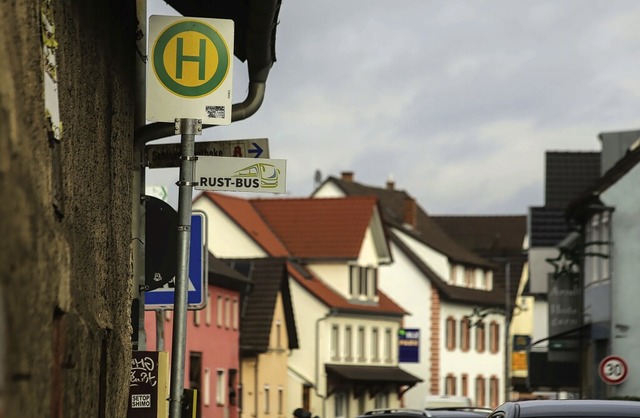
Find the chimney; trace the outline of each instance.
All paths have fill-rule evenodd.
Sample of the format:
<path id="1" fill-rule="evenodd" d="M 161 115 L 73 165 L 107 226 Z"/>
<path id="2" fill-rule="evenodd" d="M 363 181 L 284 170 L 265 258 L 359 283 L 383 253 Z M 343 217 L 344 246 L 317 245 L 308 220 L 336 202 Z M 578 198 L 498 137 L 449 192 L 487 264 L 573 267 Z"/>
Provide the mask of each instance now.
<path id="1" fill-rule="evenodd" d="M 404 204 L 404 218 L 403 220 L 405 225 L 413 229 L 417 227 L 417 206 L 414 198 L 410 197 L 409 195 L 405 195 Z"/>
<path id="2" fill-rule="evenodd" d="M 386 189 L 389 190 L 394 190 L 395 186 L 395 183 L 392 175 L 389 175 L 389 176 L 386 183 Z"/>
<path id="3" fill-rule="evenodd" d="M 341 177 L 342 181 L 348 182 L 352 182 L 353 181 L 354 173 L 351 171 L 344 171 L 341 173 Z"/>

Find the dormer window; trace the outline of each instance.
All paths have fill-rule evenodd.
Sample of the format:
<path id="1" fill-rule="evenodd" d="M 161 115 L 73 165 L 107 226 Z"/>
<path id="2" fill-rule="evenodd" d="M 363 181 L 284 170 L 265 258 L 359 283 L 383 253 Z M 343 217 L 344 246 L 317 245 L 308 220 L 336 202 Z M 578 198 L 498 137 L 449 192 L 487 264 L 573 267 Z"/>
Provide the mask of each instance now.
<path id="1" fill-rule="evenodd" d="M 352 299 L 365 300 L 375 300 L 377 295 L 377 268 L 373 267 L 354 266 L 350 266 L 350 295 Z"/>

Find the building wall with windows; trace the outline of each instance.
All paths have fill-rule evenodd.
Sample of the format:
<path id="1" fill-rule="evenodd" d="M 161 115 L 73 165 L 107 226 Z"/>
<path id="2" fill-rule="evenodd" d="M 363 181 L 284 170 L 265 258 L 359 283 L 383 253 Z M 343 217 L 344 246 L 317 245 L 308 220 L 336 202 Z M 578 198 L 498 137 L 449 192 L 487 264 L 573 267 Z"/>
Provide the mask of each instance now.
<path id="1" fill-rule="evenodd" d="M 409 372 L 423 379 L 423 382 L 419 383 L 403 395 L 403 405 L 412 408 L 423 408 L 425 397 L 430 394 L 429 387 L 429 369 L 431 361 L 431 301 L 430 297 L 432 287 L 431 283 L 416 267 L 403 252 L 399 250 L 392 244 L 391 248 L 394 258 L 394 263 L 380 268 L 380 277 L 379 284 L 381 289 L 392 298 L 409 311 L 402 324 L 403 328 L 415 329 L 420 330 L 418 362 L 404 362 L 399 364 Z"/>
<path id="2" fill-rule="evenodd" d="M 610 389 L 610 396 L 636 396 L 640 391 L 640 377 L 633 373 L 633 367 L 637 365 L 636 359 L 640 358 L 640 347 L 637 342 L 640 341 L 640 330 L 637 325 L 640 321 L 640 314 L 637 309 L 631 308 L 637 305 L 637 296 L 640 292 L 640 282 L 637 278 L 640 266 L 640 195 L 637 188 L 640 183 L 640 165 L 636 165 L 624 176 L 602 194 L 601 199 L 606 206 L 614 208 L 610 216 L 611 244 L 609 248 L 611 258 L 609 262 L 599 264 L 608 266 L 611 279 L 611 327 L 610 354 L 619 355 L 628 360 L 632 371 L 626 381 Z"/>
<path id="3" fill-rule="evenodd" d="M 466 317 L 470 314 L 468 305 L 453 304 L 444 302 L 442 306 L 442 317 L 444 325 L 441 330 L 440 364 L 441 394 L 449 395 L 464 396 L 471 398 L 474 405 L 481 407 L 494 407 L 504 399 L 504 368 L 505 354 L 504 328 L 505 324 L 503 315 L 495 314 L 489 314 L 479 323 L 473 322 Z"/>
<path id="4" fill-rule="evenodd" d="M 250 417 L 265 418 L 280 418 L 291 417 L 292 410 L 288 401 L 288 375 L 287 371 L 289 355 L 285 316 L 281 294 L 279 294 L 277 300 L 269 337 L 269 347 L 267 352 L 243 359 L 241 370 L 242 391 L 241 417 L 246 418 Z"/>
<path id="5" fill-rule="evenodd" d="M 240 297 L 238 292 L 216 286 L 208 285 L 207 306 L 202 310 L 187 312 L 187 339 L 185 359 L 185 387 L 198 390 L 198 399 L 202 418 L 237 418 L 239 405 L 240 366 L 239 359 L 239 343 Z M 148 311 L 145 315 L 145 328 L 147 332 L 147 349 L 157 350 L 157 319 L 155 311 Z M 173 311 L 163 311 L 162 318 L 165 351 L 171 352 L 173 326 Z"/>

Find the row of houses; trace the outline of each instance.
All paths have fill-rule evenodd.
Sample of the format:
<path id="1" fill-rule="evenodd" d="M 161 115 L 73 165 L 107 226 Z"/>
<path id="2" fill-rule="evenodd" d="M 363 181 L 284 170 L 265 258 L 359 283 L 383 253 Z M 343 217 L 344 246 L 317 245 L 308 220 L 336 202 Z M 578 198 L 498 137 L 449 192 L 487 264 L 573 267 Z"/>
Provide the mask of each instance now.
<path id="1" fill-rule="evenodd" d="M 284 417 L 299 407 L 323 418 L 351 417 L 373 408 L 400 407 L 424 408 L 428 396 L 463 396 L 474 405 L 493 408 L 506 399 L 507 386 L 508 338 L 506 307 L 515 305 L 516 292 L 525 264 L 526 216 L 442 217 L 428 215 L 406 191 L 396 189 L 390 180 L 383 188 L 357 184 L 351 171 L 327 178 L 308 198 L 247 199 L 207 191 L 194 199 L 193 208 L 206 214 L 209 257 L 209 295 L 206 309 L 189 312 L 185 382 L 201 392 L 200 401 L 202 417 Z M 171 312 L 146 312 L 147 348 L 153 350 L 171 337 Z"/>
<path id="2" fill-rule="evenodd" d="M 634 308 L 640 289 L 637 275 L 640 267 L 640 130 L 601 133 L 598 138 L 601 144 L 601 151 L 547 152 L 545 157 L 545 205 L 528 208 L 530 247 L 528 254 L 528 269 L 520 290 L 524 306 L 533 314 L 533 318 L 513 318 L 519 324 L 511 330 L 527 343 L 518 348 L 520 355 L 527 354 L 529 368 L 518 372 L 517 383 L 522 387 L 542 393 L 549 392 L 584 398 L 640 397 L 640 376 L 637 372 L 639 366 L 640 316 Z M 607 364 L 615 366 L 607 372 Z"/>
<path id="3" fill-rule="evenodd" d="M 493 407 L 507 399 L 571 397 L 596 398 L 639 396 L 640 378 L 635 375 L 639 317 L 632 308 L 638 290 L 640 197 L 637 191 L 640 173 L 640 131 L 601 133 L 602 151 L 548 151 L 545 156 L 545 205 L 530 207 L 527 215 L 499 216 L 433 216 L 424 211 L 406 191 L 396 189 L 390 180 L 383 188 L 358 184 L 350 171 L 323 181 L 309 198 L 245 199 L 219 193 L 202 193 L 194 202 L 194 208 L 207 214 L 209 251 L 209 299 L 205 310 L 189 312 L 186 382 L 201 391 L 202 417 L 284 417 L 300 406 L 319 417 L 351 417 L 370 409 L 400 406 L 422 408 L 429 396 L 464 396 L 475 406 Z M 146 322 L 150 350 L 158 347 L 157 336 L 171 339 L 171 314 L 148 312 Z M 624 380 L 602 375 L 602 362 L 614 355 L 623 360 Z"/>

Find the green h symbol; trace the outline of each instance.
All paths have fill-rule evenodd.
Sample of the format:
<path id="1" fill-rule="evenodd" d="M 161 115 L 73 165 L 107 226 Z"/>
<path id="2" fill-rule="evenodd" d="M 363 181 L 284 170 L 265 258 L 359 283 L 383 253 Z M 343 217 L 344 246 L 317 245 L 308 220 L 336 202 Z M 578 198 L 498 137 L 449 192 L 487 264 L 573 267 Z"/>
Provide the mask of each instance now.
<path id="1" fill-rule="evenodd" d="M 199 80 L 204 80 L 206 67 L 205 68 L 206 48 L 206 40 L 200 38 L 199 45 L 199 51 L 197 56 L 191 56 L 183 54 L 183 38 L 177 38 L 176 61 L 176 78 L 181 80 L 182 76 L 183 61 L 187 61 L 196 62 L 199 64 L 199 74 L 198 76 Z"/>

